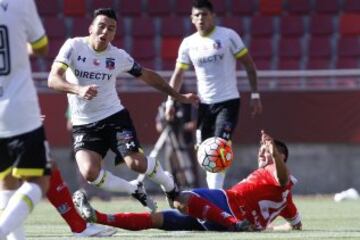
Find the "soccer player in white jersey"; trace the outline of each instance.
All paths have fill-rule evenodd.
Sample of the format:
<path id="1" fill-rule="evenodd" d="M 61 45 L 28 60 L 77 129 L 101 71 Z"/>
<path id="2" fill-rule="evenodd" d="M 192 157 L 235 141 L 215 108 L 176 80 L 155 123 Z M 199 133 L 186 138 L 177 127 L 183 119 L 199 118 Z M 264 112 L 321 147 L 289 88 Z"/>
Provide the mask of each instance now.
<path id="1" fill-rule="evenodd" d="M 129 182 L 103 169 L 101 165 L 102 159 L 110 148 L 116 155 L 115 164 L 125 162 L 130 169 L 147 176 L 156 183 L 160 184 L 169 199 L 174 199 L 178 191 L 172 176 L 163 170 L 157 160 L 149 157 L 145 157 L 142 151 L 129 113 L 121 103 L 116 90 L 116 77 L 121 73 L 128 73 L 150 85 L 184 103 L 197 103 L 198 97 L 193 94 L 180 94 L 172 88 L 154 71 L 141 67 L 132 57 L 123 50 L 116 47 L 111 44 L 116 32 L 117 20 L 114 9 L 98 9 L 94 11 L 94 18 L 89 28 L 89 37 L 77 37 L 67 40 L 59 51 L 51 70 L 48 81 L 49 87 L 67 93 L 72 118 L 75 156 L 81 174 L 89 183 L 108 191 L 127 192 L 152 210 L 156 208 L 145 193 L 141 182 Z M 76 193 L 73 198 L 76 200 Z"/>
<path id="2" fill-rule="evenodd" d="M 237 87 L 236 70 L 236 61 L 239 60 L 245 68 L 250 83 L 252 115 L 260 114 L 262 111 L 262 106 L 257 88 L 257 78 L 256 67 L 247 49 L 243 43 L 239 35 L 231 29 L 214 25 L 214 20 L 215 16 L 211 2 L 207 0 L 194 0 L 192 7 L 191 20 L 195 27 L 197 32 L 185 38 L 180 45 L 175 69 L 169 84 L 179 91 L 182 83 L 184 71 L 192 64 L 194 67 L 197 79 L 197 88 L 200 99 L 196 137 L 197 144 L 212 136 L 217 136 L 230 141 L 235 128 L 237 124 L 240 107 L 240 95 Z M 209 188 L 223 188 L 225 176 L 225 172 L 217 173 L 213 173 L 207 172 L 206 180 Z M 169 98 L 166 105 L 166 111 L 167 119 L 170 120 L 174 117 L 173 99 Z"/>
<path id="3" fill-rule="evenodd" d="M 48 50 L 48 40 L 33 0 L 0 0 L 0 139 L 0 209 L 1 213 L 0 220 L 0 239 L 15 240 L 26 239 L 22 224 L 31 211 L 43 196 L 47 194 L 48 198 L 61 213 L 76 236 L 108 236 L 114 234 L 113 230 L 93 225 L 87 225 L 75 210 L 68 189 L 63 183 L 59 171 L 54 172 L 49 180 L 51 164 L 47 154 L 48 149 L 40 113 L 38 99 L 31 75 L 29 55 L 40 56 L 47 54 Z M 55 187 L 62 185 L 61 191 Z M 47 190 L 50 183 L 50 191 Z"/>

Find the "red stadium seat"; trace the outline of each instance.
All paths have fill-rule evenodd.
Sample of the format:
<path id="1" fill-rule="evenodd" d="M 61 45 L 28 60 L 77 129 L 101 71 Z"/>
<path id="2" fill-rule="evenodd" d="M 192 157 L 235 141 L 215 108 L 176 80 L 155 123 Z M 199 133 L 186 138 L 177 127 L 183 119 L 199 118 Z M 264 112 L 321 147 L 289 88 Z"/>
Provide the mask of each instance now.
<path id="1" fill-rule="evenodd" d="M 336 15 L 340 12 L 340 8 L 338 0 L 316 0 L 315 3 L 314 10 L 318 13 L 323 14 Z"/>
<path id="2" fill-rule="evenodd" d="M 257 69 L 260 70 L 268 70 L 272 69 L 272 58 L 264 59 L 258 58 L 260 59 L 254 58 L 255 64 Z"/>
<path id="3" fill-rule="evenodd" d="M 328 69 L 330 69 L 330 63 L 331 59 L 327 58 L 309 58 L 307 64 L 306 69 L 311 70 Z"/>
<path id="4" fill-rule="evenodd" d="M 360 57 L 360 45 L 359 38 L 357 37 L 343 37 L 338 40 L 337 47 L 338 56 L 343 57 Z"/>
<path id="5" fill-rule="evenodd" d="M 90 7 L 91 12 L 92 12 L 96 9 L 101 8 L 112 8 L 116 10 L 117 10 L 113 0 L 91 0 Z"/>
<path id="6" fill-rule="evenodd" d="M 186 16 L 190 16 L 191 12 L 192 0 L 175 0 L 175 12 L 177 15 Z"/>
<path id="7" fill-rule="evenodd" d="M 171 6 L 171 2 L 167 0 L 147 0 L 147 6 L 146 8 L 150 16 L 158 15 L 169 15 L 172 11 Z"/>
<path id="8" fill-rule="evenodd" d="M 89 27 L 91 23 L 92 19 L 91 18 L 77 17 L 73 17 L 72 20 L 72 28 L 71 35 L 72 37 L 81 36 L 85 36 L 89 35 Z"/>
<path id="9" fill-rule="evenodd" d="M 131 54 L 134 58 L 136 60 L 140 62 L 142 61 L 140 60 L 154 60 L 154 59 L 156 55 L 154 43 L 153 39 L 133 39 L 132 44 L 132 49 Z"/>
<path id="10" fill-rule="evenodd" d="M 329 36 L 334 33 L 334 29 L 333 16 L 329 15 L 320 15 L 314 14 L 316 15 L 312 15 L 310 19 L 309 29 L 311 37 L 312 36 Z"/>
<path id="11" fill-rule="evenodd" d="M 112 45 L 117 47 L 118 48 L 125 49 L 123 50 L 128 51 L 130 50 L 126 48 L 125 43 L 123 38 L 118 38 L 114 40 L 113 39 Z"/>
<path id="12" fill-rule="evenodd" d="M 297 59 L 301 58 L 302 52 L 301 39 L 297 38 L 281 38 L 279 42 L 278 49 L 278 54 L 280 59 L 289 59 L 287 58 Z"/>
<path id="13" fill-rule="evenodd" d="M 267 60 L 271 58 L 273 54 L 272 40 L 269 38 L 252 38 L 250 44 L 250 48 L 249 50 L 252 57 L 254 57 L 254 59 L 265 59 Z"/>
<path id="14" fill-rule="evenodd" d="M 178 49 L 182 41 L 182 38 L 163 38 L 161 44 L 161 57 L 163 60 L 170 61 L 168 60 L 175 62 L 176 59 L 178 54 Z"/>
<path id="15" fill-rule="evenodd" d="M 230 9 L 232 13 L 232 15 L 237 16 L 250 16 L 255 14 L 257 10 L 256 7 L 256 1 L 252 0 L 232 0 L 231 8 Z"/>
<path id="16" fill-rule="evenodd" d="M 222 26 L 230 28 L 232 29 L 238 33 L 239 35 L 243 35 L 245 32 L 243 24 L 243 20 L 242 17 L 236 16 L 226 16 L 221 19 L 221 25 L 224 25 Z"/>
<path id="17" fill-rule="evenodd" d="M 262 15 L 281 15 L 283 10 L 282 6 L 283 2 L 283 0 L 270 0 L 272 1 L 266 0 L 260 0 L 259 3 L 259 11 L 261 14 Z"/>
<path id="18" fill-rule="evenodd" d="M 340 20 L 339 29 L 340 35 L 345 36 L 349 36 L 360 35 L 360 24 L 354 24 L 360 22 L 360 14 L 344 14 L 340 16 Z"/>
<path id="19" fill-rule="evenodd" d="M 287 9 L 290 15 L 295 14 L 306 15 L 310 13 L 312 9 L 311 10 L 311 6 L 309 0 L 288 0 L 287 3 Z"/>
<path id="20" fill-rule="evenodd" d="M 55 1 L 50 4 L 49 3 L 47 0 L 37 0 L 36 3 L 38 11 L 40 16 L 55 16 L 59 14 L 60 10 L 59 6 L 58 5 L 58 1 Z"/>
<path id="21" fill-rule="evenodd" d="M 121 16 L 136 16 L 141 15 L 142 11 L 142 0 L 121 0 L 119 4 L 119 12 Z"/>
<path id="22" fill-rule="evenodd" d="M 312 37 L 309 42 L 308 45 L 308 56 L 310 59 L 315 58 L 323 58 L 330 59 L 332 55 L 331 40 L 329 37 Z"/>
<path id="23" fill-rule="evenodd" d="M 185 37 L 186 35 L 186 31 L 184 23 L 184 17 L 178 16 L 167 16 L 161 18 L 161 35 L 164 37 Z M 174 24 L 176 24 L 176 27 L 174 27 Z"/>
<path id="24" fill-rule="evenodd" d="M 341 69 L 358 69 L 359 67 L 359 58 L 344 57 L 340 57 L 339 59 L 338 57 L 336 64 L 336 68 Z"/>
<path id="25" fill-rule="evenodd" d="M 164 70 L 174 70 L 176 62 L 177 61 L 169 60 L 162 60 L 162 65 L 161 69 Z"/>
<path id="26" fill-rule="evenodd" d="M 216 15 L 220 16 L 224 16 L 227 12 L 227 10 L 226 1 L 222 0 L 212 0 L 213 8 L 214 6 L 214 11 L 216 14 Z"/>
<path id="27" fill-rule="evenodd" d="M 55 38 L 58 39 L 65 39 L 67 36 L 67 32 L 64 20 L 63 18 L 53 17 L 55 16 L 50 16 L 48 17 L 44 17 L 44 25 L 46 32 L 47 36 L 51 39 Z"/>
<path id="28" fill-rule="evenodd" d="M 86 4 L 85 0 L 64 0 L 63 3 L 63 8 L 64 15 L 69 16 L 85 16 L 87 12 L 86 8 Z"/>
<path id="29" fill-rule="evenodd" d="M 343 10 L 346 12 L 356 13 L 360 13 L 360 1 L 358 0 L 346 0 L 343 5 Z"/>
<path id="30" fill-rule="evenodd" d="M 130 32 L 132 33 L 133 37 L 154 37 L 155 35 L 155 27 L 154 23 L 153 18 L 147 17 L 136 17 L 132 18 L 131 30 Z"/>
<path id="31" fill-rule="evenodd" d="M 282 36 L 291 37 L 300 37 L 305 33 L 304 20 L 302 16 L 292 15 L 288 16 L 282 16 L 281 18 L 280 33 Z"/>
<path id="32" fill-rule="evenodd" d="M 271 37 L 274 32 L 274 28 L 273 19 L 275 19 L 271 16 L 253 16 L 251 22 L 251 29 L 250 29 L 252 37 Z"/>

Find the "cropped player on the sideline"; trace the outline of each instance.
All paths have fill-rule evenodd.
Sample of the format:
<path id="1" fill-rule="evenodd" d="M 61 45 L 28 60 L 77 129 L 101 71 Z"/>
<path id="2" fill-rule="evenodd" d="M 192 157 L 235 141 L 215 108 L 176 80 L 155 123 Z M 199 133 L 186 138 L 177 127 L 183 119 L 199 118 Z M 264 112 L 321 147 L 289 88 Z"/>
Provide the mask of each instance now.
<path id="1" fill-rule="evenodd" d="M 146 206 L 154 210 L 154 204 L 146 194 L 140 181 L 129 182 L 102 168 L 101 163 L 109 148 L 116 154 L 115 164 L 125 162 L 129 168 L 136 172 L 144 174 L 157 183 L 161 185 L 170 201 L 176 197 L 178 191 L 172 176 L 164 171 L 156 159 L 149 157 L 145 157 L 141 150 L 139 141 L 128 110 L 122 104 L 116 90 L 116 77 L 121 73 L 128 73 L 183 103 L 197 103 L 198 99 L 195 94 L 180 94 L 172 88 L 155 72 L 140 65 L 127 53 L 111 44 L 116 32 L 117 24 L 117 17 L 113 9 L 95 9 L 93 20 L 89 28 L 89 37 L 77 37 L 67 40 L 58 53 L 51 70 L 48 81 L 49 87 L 67 93 L 71 115 L 73 129 L 75 157 L 81 174 L 89 183 L 108 191 L 127 192 Z"/>
<path id="2" fill-rule="evenodd" d="M 182 84 L 184 72 L 188 69 L 190 65 L 194 66 L 197 82 L 197 86 L 200 102 L 198 112 L 196 138 L 197 144 L 199 144 L 208 138 L 216 136 L 230 141 L 237 124 L 241 101 L 239 91 L 237 86 L 236 69 L 237 61 L 241 63 L 246 71 L 249 80 L 251 93 L 250 104 L 252 108 L 252 116 L 262 113 L 262 107 L 259 93 L 257 87 L 257 76 L 256 67 L 248 50 L 239 35 L 231 29 L 215 25 L 215 15 L 211 1 L 205 0 L 194 0 L 191 11 L 191 20 L 197 31 L 183 40 L 180 46 L 175 69 L 170 81 L 170 85 L 179 90 Z M 226 171 L 215 173 L 206 172 L 206 180 L 209 188 L 223 188 Z M 168 99 L 166 106 L 167 119 L 171 120 L 174 116 L 173 99 Z"/>
<path id="3" fill-rule="evenodd" d="M 31 75 L 29 55 L 40 56 L 46 55 L 48 50 L 48 41 L 35 4 L 33 0 L 0 0 L 0 140 L 0 209 L 2 213 L 0 219 L 0 239 L 12 239 L 20 240 L 25 239 L 25 233 L 22 224 L 31 211 L 44 195 L 47 195 L 51 203 L 55 206 L 76 236 L 111 236 L 115 231 L 111 229 L 86 223 L 78 214 L 74 206 L 68 189 L 64 183 L 58 170 L 50 171 L 51 163 L 47 154 L 48 150 L 36 92 Z"/>
<path id="4" fill-rule="evenodd" d="M 268 229 L 277 230 L 302 230 L 302 224 L 300 215 L 293 201 L 291 192 L 292 186 L 296 183 L 296 179 L 289 173 L 285 163 L 288 157 L 288 150 L 286 146 L 282 141 L 274 140 L 267 134 L 262 131 L 261 140 L 261 145 L 258 152 L 258 168 L 254 171 L 246 178 L 227 190 L 211 189 L 196 189 L 180 193 L 175 202 L 175 205 L 180 212 L 175 210 L 164 211 L 151 214 L 147 213 L 120 213 L 108 215 L 95 210 L 91 206 L 84 195 L 81 204 L 83 207 L 79 209 L 82 214 L 88 221 L 117 227 L 130 230 L 140 230 L 154 228 L 172 231 L 181 230 L 202 230 L 225 231 L 260 231 Z M 270 224 L 279 216 L 284 217 L 287 221 L 285 225 L 273 226 Z"/>

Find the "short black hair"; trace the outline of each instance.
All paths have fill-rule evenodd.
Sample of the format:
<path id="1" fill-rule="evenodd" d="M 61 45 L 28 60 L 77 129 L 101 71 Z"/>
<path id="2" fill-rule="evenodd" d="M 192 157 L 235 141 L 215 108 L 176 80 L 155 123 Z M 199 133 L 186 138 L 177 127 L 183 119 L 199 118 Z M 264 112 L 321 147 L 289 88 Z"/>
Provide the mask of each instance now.
<path id="1" fill-rule="evenodd" d="M 97 16 L 102 15 L 104 15 L 108 17 L 108 18 L 115 19 L 113 20 L 117 21 L 117 17 L 115 11 L 111 8 L 99 8 L 95 10 L 94 11 L 93 16 L 94 20 Z"/>
<path id="2" fill-rule="evenodd" d="M 285 143 L 279 140 L 275 140 L 274 138 L 274 142 L 277 148 L 280 153 L 284 154 L 285 158 L 284 157 L 284 162 L 288 162 L 287 161 L 289 155 L 289 151 L 288 148 Z"/>
<path id="3" fill-rule="evenodd" d="M 195 8 L 205 8 L 209 10 L 211 12 L 213 12 L 213 4 L 208 0 L 193 0 L 193 2 L 192 7 Z"/>

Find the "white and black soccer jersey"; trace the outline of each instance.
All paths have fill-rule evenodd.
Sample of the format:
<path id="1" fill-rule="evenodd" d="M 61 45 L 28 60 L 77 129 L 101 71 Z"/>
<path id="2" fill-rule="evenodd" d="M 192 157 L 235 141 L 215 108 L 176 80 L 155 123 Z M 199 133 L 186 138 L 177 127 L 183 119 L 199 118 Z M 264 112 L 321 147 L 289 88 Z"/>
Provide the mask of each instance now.
<path id="1" fill-rule="evenodd" d="M 214 30 L 207 36 L 202 36 L 197 32 L 184 39 L 179 48 L 177 62 L 177 66 L 186 69 L 191 64 L 193 65 L 196 73 L 198 84 L 197 83 L 198 94 L 202 103 L 212 104 L 240 97 L 237 86 L 236 73 L 236 59 L 244 55 L 248 51 L 240 37 L 236 32 L 228 28 L 216 26 Z"/>
<path id="2" fill-rule="evenodd" d="M 40 112 L 37 94 L 33 82 L 31 75 L 31 70 L 27 47 L 26 43 L 30 43 L 34 49 L 42 47 L 47 44 L 47 40 L 44 29 L 39 18 L 34 1 L 32 0 L 0 0 L 0 138 L 10 137 L 31 131 L 41 126 Z"/>
<path id="3" fill-rule="evenodd" d="M 66 80 L 71 83 L 81 85 L 97 84 L 98 88 L 98 95 L 93 99 L 89 101 L 83 99 L 77 95 L 73 94 L 67 94 L 71 113 L 71 118 L 73 125 L 82 125 L 96 122 L 105 118 L 123 109 L 115 87 L 116 82 L 116 78 L 120 73 L 130 71 L 134 64 L 134 59 L 123 50 L 115 47 L 110 44 L 106 50 L 101 52 L 97 52 L 88 44 L 88 37 L 79 37 L 66 40 L 54 62 L 62 63 L 67 68 L 66 75 Z"/>

